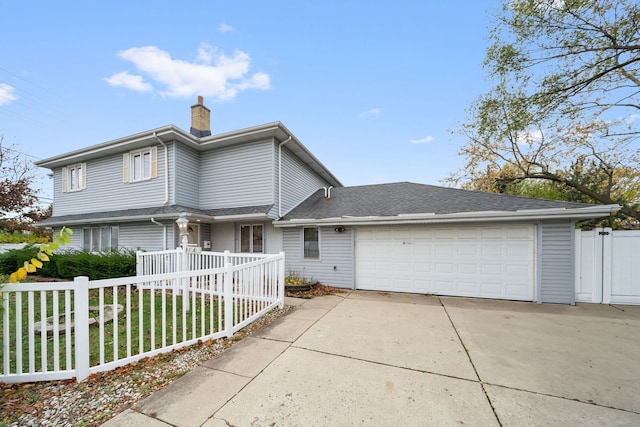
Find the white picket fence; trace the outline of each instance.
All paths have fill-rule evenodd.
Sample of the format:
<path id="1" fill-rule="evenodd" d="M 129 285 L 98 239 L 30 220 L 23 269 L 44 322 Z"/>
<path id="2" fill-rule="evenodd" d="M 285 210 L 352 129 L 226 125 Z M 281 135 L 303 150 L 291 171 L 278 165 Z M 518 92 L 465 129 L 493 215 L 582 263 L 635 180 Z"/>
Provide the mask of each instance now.
<path id="1" fill-rule="evenodd" d="M 640 230 L 613 230 L 609 228 L 599 228 L 587 231 L 575 230 L 575 294 L 577 302 L 589 302 L 609 304 L 640 304 Z"/>
<path id="2" fill-rule="evenodd" d="M 2 353 L 0 382 L 22 382 L 76 378 L 79 382 L 93 373 L 114 369 L 141 359 L 204 341 L 230 336 L 269 311 L 284 304 L 284 252 L 233 265 L 234 254 L 223 254 L 221 267 L 92 281 L 85 277 L 77 277 L 73 282 L 57 282 L 2 285 Z M 48 326 L 37 331 L 37 322 Z"/>

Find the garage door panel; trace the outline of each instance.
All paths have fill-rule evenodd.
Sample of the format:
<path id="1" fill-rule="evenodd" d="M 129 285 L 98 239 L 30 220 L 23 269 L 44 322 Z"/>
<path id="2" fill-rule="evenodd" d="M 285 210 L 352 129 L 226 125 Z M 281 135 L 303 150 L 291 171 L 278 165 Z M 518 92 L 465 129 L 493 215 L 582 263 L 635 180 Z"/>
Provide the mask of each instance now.
<path id="1" fill-rule="evenodd" d="M 455 284 L 453 281 L 449 280 L 435 280 L 434 283 L 435 287 L 434 288 L 434 292 L 437 293 L 441 293 L 453 295 L 455 290 Z"/>
<path id="2" fill-rule="evenodd" d="M 475 240 L 479 239 L 480 235 L 479 233 L 479 229 L 475 228 L 460 228 L 462 229 L 458 229 L 457 235 L 459 239 L 475 239 Z"/>
<path id="3" fill-rule="evenodd" d="M 454 256 L 455 252 L 455 245 L 451 244 L 436 243 L 434 246 L 434 255 L 437 257 L 450 257 Z"/>
<path id="4" fill-rule="evenodd" d="M 529 266 L 524 264 L 512 264 L 506 266 L 506 273 L 509 277 L 514 279 L 517 278 L 522 278 L 527 279 L 529 276 Z"/>
<path id="5" fill-rule="evenodd" d="M 506 229 L 506 239 L 530 239 L 532 236 L 532 228 L 523 226 L 524 227 L 518 227 L 514 226 Z"/>
<path id="6" fill-rule="evenodd" d="M 483 295 L 484 297 L 493 298 L 500 298 L 504 297 L 502 294 L 503 286 L 501 282 L 482 281 L 480 284 L 479 294 Z M 466 295 L 469 296 L 471 295 Z"/>
<path id="7" fill-rule="evenodd" d="M 523 226 L 508 226 L 445 227 L 429 226 L 397 227 L 361 227 L 356 230 L 356 286 L 360 289 L 365 289 L 495 298 L 533 300 L 534 293 L 535 227 L 531 225 Z"/>
<path id="8" fill-rule="evenodd" d="M 451 263 L 436 263 L 435 266 L 435 273 L 440 274 L 450 274 L 455 272 L 455 264 Z"/>
<path id="9" fill-rule="evenodd" d="M 453 239 L 456 235 L 456 230 L 453 228 L 443 228 L 439 229 L 435 229 L 435 239 Z"/>
<path id="10" fill-rule="evenodd" d="M 503 274 L 503 268 L 502 264 L 496 264 L 482 263 L 481 266 L 481 274 L 486 275 L 488 275 L 499 276 Z"/>
<path id="11" fill-rule="evenodd" d="M 523 257 L 527 256 L 531 254 L 531 246 L 527 243 L 508 243 L 506 246 L 506 256 L 511 257 Z"/>
<path id="12" fill-rule="evenodd" d="M 486 257 L 499 257 L 503 255 L 504 244 L 493 242 L 482 243 L 481 250 L 481 256 Z"/>
<path id="13" fill-rule="evenodd" d="M 432 256 L 433 256 L 434 252 L 433 243 L 427 243 L 417 242 L 413 244 L 413 254 L 417 257 L 421 259 L 427 259 Z"/>
<path id="14" fill-rule="evenodd" d="M 479 253 L 479 246 L 481 246 L 477 243 L 471 244 L 467 243 L 463 243 L 457 246 L 457 256 L 462 257 L 469 257 L 473 256 L 474 257 L 478 255 Z"/>
<path id="15" fill-rule="evenodd" d="M 478 273 L 478 265 L 476 264 L 458 264 L 457 267 L 457 272 L 461 274 L 472 274 L 474 275 Z"/>
<path id="16" fill-rule="evenodd" d="M 480 229 L 480 235 L 482 239 L 501 239 L 503 235 L 503 229 L 500 227 L 484 227 Z"/>

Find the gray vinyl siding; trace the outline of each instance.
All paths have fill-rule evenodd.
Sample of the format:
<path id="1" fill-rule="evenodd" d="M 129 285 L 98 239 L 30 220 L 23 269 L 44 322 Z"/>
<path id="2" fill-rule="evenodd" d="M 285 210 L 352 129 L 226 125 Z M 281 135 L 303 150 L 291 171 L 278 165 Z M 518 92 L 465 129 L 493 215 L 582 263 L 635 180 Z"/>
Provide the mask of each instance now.
<path id="1" fill-rule="evenodd" d="M 74 234 L 67 236 L 71 239 L 71 243 L 68 243 L 60 247 L 59 251 L 63 252 L 69 250 L 82 250 L 82 227 L 65 227 L 71 229 L 74 233 Z M 52 232 L 56 235 L 61 231 L 61 227 L 53 227 Z"/>
<path id="2" fill-rule="evenodd" d="M 572 222 L 568 221 L 541 223 L 541 253 L 539 259 L 541 264 L 538 270 L 541 276 L 540 280 L 541 286 L 541 303 L 552 303 L 575 304 L 573 260 L 574 253 L 573 248 L 573 241 L 574 227 Z"/>
<path id="3" fill-rule="evenodd" d="M 207 223 L 200 223 L 200 240 L 199 245 L 202 249 L 204 251 L 208 251 L 212 250 L 209 248 L 205 248 L 204 245 L 204 241 L 208 241 L 211 242 L 211 231 L 212 225 Z"/>
<path id="4" fill-rule="evenodd" d="M 281 211 L 283 215 L 296 206 L 320 188 L 329 186 L 324 180 L 297 157 L 284 145 L 282 148 L 282 207 Z M 276 200 L 278 200 L 278 184 L 276 180 Z M 278 162 L 276 158 L 276 167 Z M 278 172 L 276 168 L 276 177 Z M 278 157 L 278 152 L 275 156 Z"/>
<path id="5" fill-rule="evenodd" d="M 158 147 L 157 178 L 138 182 L 128 183 L 123 183 L 123 158 L 122 153 L 86 162 L 86 188 L 80 191 L 62 193 L 62 168 L 54 169 L 54 216 L 147 207 L 163 205 L 165 197 L 165 183 L 164 179 L 165 169 L 163 147 Z"/>
<path id="6" fill-rule="evenodd" d="M 244 144 L 203 152 L 200 161 L 200 209 L 206 209 L 265 205 L 274 203 L 273 198 L 273 145 L 272 140 Z"/>
<path id="7" fill-rule="evenodd" d="M 354 263 L 353 228 L 348 228 L 342 233 L 335 232 L 333 227 L 320 227 L 320 260 L 303 260 L 302 238 L 303 228 L 283 228 L 283 245 L 285 253 L 285 276 L 294 273 L 303 275 L 307 278 L 317 280 L 324 285 L 352 289 L 354 280 Z"/>
<path id="8" fill-rule="evenodd" d="M 199 206 L 200 188 L 200 156 L 198 152 L 182 145 L 176 146 L 175 167 L 175 186 L 176 190 L 175 195 L 175 203 L 179 205 L 197 208 Z"/>
<path id="9" fill-rule="evenodd" d="M 150 222 L 148 223 L 133 223 L 119 224 L 119 247 L 122 248 L 134 250 L 156 251 L 163 250 L 163 227 L 157 225 Z M 171 249 L 170 244 L 166 249 Z"/>

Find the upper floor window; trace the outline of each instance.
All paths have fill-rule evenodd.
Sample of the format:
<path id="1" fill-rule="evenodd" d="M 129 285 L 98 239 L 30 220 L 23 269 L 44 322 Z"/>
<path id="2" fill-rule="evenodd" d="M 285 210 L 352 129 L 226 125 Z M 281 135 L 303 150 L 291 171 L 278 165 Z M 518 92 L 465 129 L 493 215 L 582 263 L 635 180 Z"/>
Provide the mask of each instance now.
<path id="1" fill-rule="evenodd" d="M 303 253 L 304 259 L 319 259 L 320 257 L 319 233 L 317 227 L 303 227 Z"/>
<path id="2" fill-rule="evenodd" d="M 62 168 L 62 192 L 70 192 L 79 191 L 86 188 L 86 163 L 82 163 Z"/>
<path id="3" fill-rule="evenodd" d="M 123 154 L 123 182 L 133 182 L 147 180 L 157 177 L 157 147 L 152 147 L 144 149 L 133 151 Z"/>

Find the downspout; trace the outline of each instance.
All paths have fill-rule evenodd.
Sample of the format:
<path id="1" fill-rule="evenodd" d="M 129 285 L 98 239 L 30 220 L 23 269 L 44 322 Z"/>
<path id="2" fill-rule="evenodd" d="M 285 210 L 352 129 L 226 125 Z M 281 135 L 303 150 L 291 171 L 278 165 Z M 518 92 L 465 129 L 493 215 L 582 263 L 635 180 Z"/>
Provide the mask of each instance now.
<path id="1" fill-rule="evenodd" d="M 151 220 L 152 223 L 163 227 L 163 250 L 167 251 L 167 230 L 166 225 L 161 223 L 157 221 L 152 217 Z"/>
<path id="2" fill-rule="evenodd" d="M 161 144 L 164 148 L 164 152 L 165 174 L 165 199 L 163 204 L 167 204 L 169 200 L 169 182 L 168 159 L 168 148 L 166 144 L 158 137 L 156 132 L 153 132 L 153 136 L 159 144 Z M 152 223 L 154 221 L 152 217 Z M 165 231 L 166 233 L 166 228 Z"/>
<path id="3" fill-rule="evenodd" d="M 292 137 L 290 135 L 285 141 L 281 142 L 278 146 L 278 153 L 279 159 L 278 157 L 279 162 L 278 166 L 278 217 L 281 218 L 282 216 L 282 178 L 281 174 L 282 170 L 282 146 L 290 141 L 291 141 Z"/>

